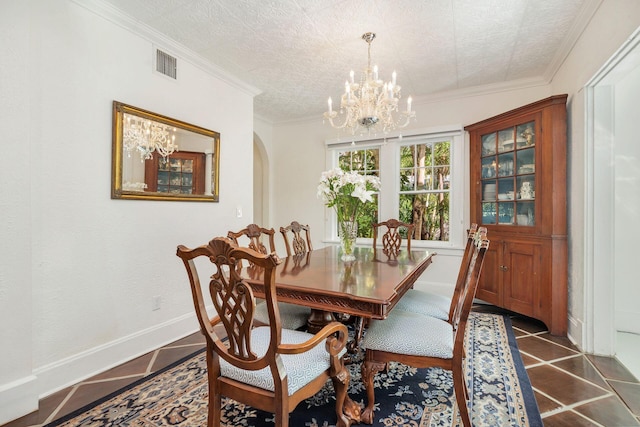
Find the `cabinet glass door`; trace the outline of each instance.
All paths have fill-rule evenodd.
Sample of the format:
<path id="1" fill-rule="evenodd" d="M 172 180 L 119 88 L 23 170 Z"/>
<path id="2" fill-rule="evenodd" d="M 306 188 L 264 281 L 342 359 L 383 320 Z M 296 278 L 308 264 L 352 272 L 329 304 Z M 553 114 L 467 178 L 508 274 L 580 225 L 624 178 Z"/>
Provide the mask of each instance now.
<path id="1" fill-rule="evenodd" d="M 481 158 L 482 224 L 488 225 L 492 224 L 526 226 L 535 226 L 535 122 L 532 121 L 490 133 L 481 136 Z"/>
<path id="2" fill-rule="evenodd" d="M 170 158 L 160 158 L 158 162 L 157 192 L 176 194 L 192 194 L 193 178 L 193 160 Z"/>

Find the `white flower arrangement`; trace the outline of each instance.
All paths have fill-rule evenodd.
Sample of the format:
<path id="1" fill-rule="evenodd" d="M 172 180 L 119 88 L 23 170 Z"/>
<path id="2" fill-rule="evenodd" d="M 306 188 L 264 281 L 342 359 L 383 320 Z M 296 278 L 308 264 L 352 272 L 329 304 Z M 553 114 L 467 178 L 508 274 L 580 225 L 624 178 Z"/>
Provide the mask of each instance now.
<path id="1" fill-rule="evenodd" d="M 346 172 L 338 168 L 323 172 L 318 187 L 318 197 L 322 198 L 327 206 L 335 208 L 339 222 L 348 221 L 356 221 L 358 211 L 364 203 L 373 201 L 372 195 L 380 189 L 381 183 L 379 177 L 372 175 L 362 175 L 355 171 Z"/>

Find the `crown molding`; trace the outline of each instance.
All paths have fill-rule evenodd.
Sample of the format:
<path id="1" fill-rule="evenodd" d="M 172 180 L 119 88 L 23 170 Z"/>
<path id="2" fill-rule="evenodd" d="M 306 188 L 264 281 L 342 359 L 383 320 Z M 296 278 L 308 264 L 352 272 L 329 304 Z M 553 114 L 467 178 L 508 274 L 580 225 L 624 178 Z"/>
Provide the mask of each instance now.
<path id="1" fill-rule="evenodd" d="M 551 82 L 541 77 L 536 77 L 532 78 L 528 78 L 475 86 L 439 92 L 427 95 L 417 96 L 413 97 L 413 105 L 441 102 L 449 100 L 487 95 L 500 92 L 505 92 L 547 85 Z"/>
<path id="2" fill-rule="evenodd" d="M 150 42 L 154 45 L 162 49 L 166 49 L 172 52 L 177 52 L 177 56 L 237 89 L 253 97 L 262 93 L 262 90 L 255 87 L 238 78 L 232 74 L 213 64 L 183 45 L 171 39 L 149 26 L 138 21 L 111 5 L 101 0 L 70 0 L 74 3 Z"/>
<path id="3" fill-rule="evenodd" d="M 562 65 L 589 23 L 604 0 L 586 0 L 578 15 L 559 49 L 557 51 L 543 74 L 544 79 L 550 82 Z"/>

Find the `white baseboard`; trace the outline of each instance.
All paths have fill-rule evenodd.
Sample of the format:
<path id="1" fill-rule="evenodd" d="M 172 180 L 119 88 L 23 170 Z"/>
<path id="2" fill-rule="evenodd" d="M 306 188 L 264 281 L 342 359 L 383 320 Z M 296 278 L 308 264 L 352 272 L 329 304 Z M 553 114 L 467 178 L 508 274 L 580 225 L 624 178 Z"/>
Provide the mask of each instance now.
<path id="1" fill-rule="evenodd" d="M 580 320 L 568 315 L 568 328 L 567 335 L 568 339 L 582 351 L 588 351 L 584 348 L 585 344 L 585 336 L 584 323 Z"/>
<path id="2" fill-rule="evenodd" d="M 38 409 L 38 395 L 36 387 L 38 378 L 33 375 L 31 375 L 9 383 L 0 385 L 0 426 L 21 417 Z"/>
<path id="3" fill-rule="evenodd" d="M 187 314 L 166 322 L 94 348 L 36 369 L 34 373 L 37 377 L 37 389 L 33 397 L 37 400 L 88 378 L 109 369 L 140 356 L 199 330 L 199 326 L 194 314 Z"/>

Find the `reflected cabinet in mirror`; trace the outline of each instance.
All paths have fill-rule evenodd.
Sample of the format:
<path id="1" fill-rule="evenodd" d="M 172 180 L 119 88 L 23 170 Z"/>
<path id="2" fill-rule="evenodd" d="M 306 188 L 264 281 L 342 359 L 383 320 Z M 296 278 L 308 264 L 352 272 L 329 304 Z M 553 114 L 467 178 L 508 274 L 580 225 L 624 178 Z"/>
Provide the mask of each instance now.
<path id="1" fill-rule="evenodd" d="M 115 199 L 133 199 L 218 202 L 219 198 L 219 153 L 220 137 L 219 133 L 115 101 L 113 105 L 113 147 L 112 184 L 111 197 Z"/>

